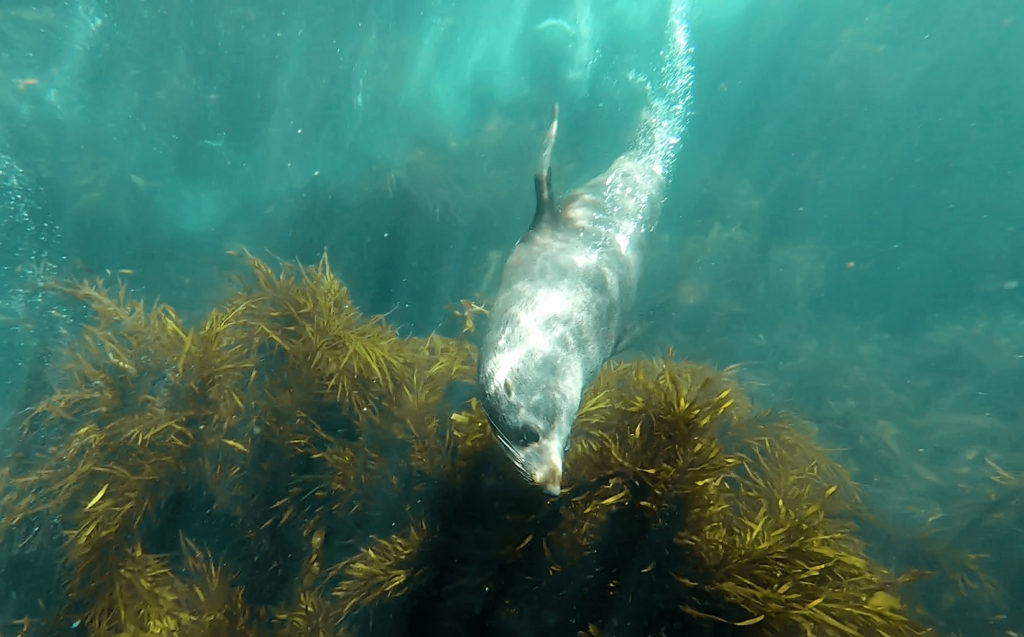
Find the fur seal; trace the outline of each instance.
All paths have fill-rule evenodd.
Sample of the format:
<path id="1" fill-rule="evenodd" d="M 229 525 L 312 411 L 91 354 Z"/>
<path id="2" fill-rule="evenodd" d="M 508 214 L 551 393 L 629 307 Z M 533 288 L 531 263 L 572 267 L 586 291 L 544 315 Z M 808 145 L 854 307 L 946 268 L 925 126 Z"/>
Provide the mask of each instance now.
<path id="1" fill-rule="evenodd" d="M 662 164 L 633 150 L 620 156 L 601 174 L 567 196 L 560 207 L 556 206 L 551 189 L 551 157 L 558 126 L 558 109 L 556 104 L 535 175 L 537 206 L 531 226 L 509 256 L 482 345 L 479 372 L 483 405 L 498 440 L 521 474 L 553 496 L 560 493 L 563 458 L 584 390 L 616 348 L 623 331 L 625 318 L 634 301 L 641 264 L 642 243 L 659 216 L 665 184 Z"/>

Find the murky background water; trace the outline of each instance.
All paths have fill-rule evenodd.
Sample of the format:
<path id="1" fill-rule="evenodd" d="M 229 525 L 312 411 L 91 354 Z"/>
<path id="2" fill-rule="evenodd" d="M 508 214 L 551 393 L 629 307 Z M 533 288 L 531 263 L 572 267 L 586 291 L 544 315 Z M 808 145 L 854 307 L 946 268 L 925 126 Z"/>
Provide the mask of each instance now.
<path id="1" fill-rule="evenodd" d="M 494 295 L 502 261 L 533 215 L 532 171 L 552 102 L 561 103 L 562 123 L 554 160 L 555 189 L 562 194 L 603 169 L 629 142 L 645 96 L 635 76 L 657 69 L 665 2 L 263 2 L 28 2 L 9 0 L 0 9 L 0 396 L 4 421 L 31 402 L 49 374 L 48 353 L 75 329 L 74 313 L 39 287 L 56 276 L 120 276 L 138 296 L 163 299 L 193 319 L 224 298 L 235 261 L 224 252 L 241 248 L 312 263 L 324 248 L 365 312 L 387 312 L 406 335 L 451 329 L 450 304 Z M 637 321 L 644 329 L 626 356 L 659 354 L 672 345 L 678 356 L 725 366 L 739 363 L 759 402 L 807 415 L 861 484 L 876 515 L 862 526 L 875 556 L 892 568 L 955 572 L 955 555 L 977 554 L 992 587 L 959 591 L 940 576 L 917 583 L 908 597 L 938 626 L 971 634 L 1003 634 L 1024 624 L 1011 602 L 1022 594 L 1022 480 L 994 480 L 1000 467 L 1014 476 L 1024 471 L 1020 389 L 1024 375 L 1022 202 L 1024 11 L 1018 2 L 696 2 L 691 17 L 696 64 L 693 115 L 649 259 Z"/>

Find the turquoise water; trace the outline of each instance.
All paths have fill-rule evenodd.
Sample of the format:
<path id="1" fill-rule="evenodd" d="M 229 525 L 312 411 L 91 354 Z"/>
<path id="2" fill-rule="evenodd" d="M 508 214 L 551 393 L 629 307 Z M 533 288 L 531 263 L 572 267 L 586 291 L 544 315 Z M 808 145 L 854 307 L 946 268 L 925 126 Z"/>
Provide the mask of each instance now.
<path id="1" fill-rule="evenodd" d="M 555 190 L 563 194 L 599 172 L 630 144 L 646 100 L 644 80 L 659 70 L 667 2 L 263 2 L 8 2 L 0 8 L 0 360 L 0 415 L 6 420 L 37 397 L 51 349 L 76 328 L 74 312 L 43 297 L 39 285 L 56 276 L 121 276 L 135 295 L 168 301 L 193 321 L 226 296 L 236 248 L 314 263 L 324 247 L 362 310 L 389 314 L 404 335 L 422 335 L 451 326 L 449 305 L 495 294 L 500 264 L 533 217 L 533 169 L 552 103 L 561 104 L 560 135 L 553 162 Z M 1024 595 L 1021 482 L 996 482 L 997 466 L 1016 476 L 1024 472 L 1021 388 L 1024 377 L 1023 101 L 1024 9 L 1018 2 L 733 2 L 694 0 L 689 22 L 694 66 L 691 113 L 660 224 L 653 238 L 636 319 L 643 329 L 625 356 L 665 352 L 723 367 L 735 364 L 760 403 L 802 413 L 863 486 L 872 517 L 860 523 L 872 555 L 892 569 L 936 572 L 903 593 L 926 621 L 949 633 L 1003 635 L 1024 625 L 1014 601 Z M 955 580 L 959 556 L 976 555 L 986 583 L 961 591 Z"/>

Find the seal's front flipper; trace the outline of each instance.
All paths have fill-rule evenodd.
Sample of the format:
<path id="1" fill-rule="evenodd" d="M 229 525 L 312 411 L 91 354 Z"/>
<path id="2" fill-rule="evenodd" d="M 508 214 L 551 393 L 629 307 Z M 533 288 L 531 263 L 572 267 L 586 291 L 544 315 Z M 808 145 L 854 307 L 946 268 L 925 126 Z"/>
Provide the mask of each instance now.
<path id="1" fill-rule="evenodd" d="M 537 201 L 535 215 L 530 227 L 531 230 L 535 229 L 547 219 L 554 219 L 555 207 L 551 186 L 551 158 L 557 132 L 558 116 L 559 111 L 558 104 L 554 105 L 552 121 L 547 132 L 535 176 L 535 186 Z"/>
<path id="2" fill-rule="evenodd" d="M 617 356 L 634 346 L 640 338 L 650 327 L 650 322 L 644 322 L 637 320 L 633 320 L 625 325 L 618 333 L 609 358 Z"/>
<path id="3" fill-rule="evenodd" d="M 641 311 L 630 317 L 619 331 L 610 357 L 617 356 L 637 345 L 658 323 L 657 319 L 672 312 L 673 297 L 665 297 L 660 301 L 651 303 Z"/>

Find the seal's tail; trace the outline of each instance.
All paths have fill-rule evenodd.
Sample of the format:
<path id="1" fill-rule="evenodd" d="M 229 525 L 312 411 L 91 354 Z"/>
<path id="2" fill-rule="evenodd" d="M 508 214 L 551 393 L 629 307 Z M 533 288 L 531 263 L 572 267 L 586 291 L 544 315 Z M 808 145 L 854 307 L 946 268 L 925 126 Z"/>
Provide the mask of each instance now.
<path id="1" fill-rule="evenodd" d="M 551 182 L 552 178 L 551 159 L 557 131 L 559 108 L 557 102 L 553 108 L 552 120 L 547 132 L 535 175 L 535 185 L 537 204 L 535 215 L 530 229 L 534 230 L 546 219 L 552 219 L 555 213 L 555 205 Z"/>

